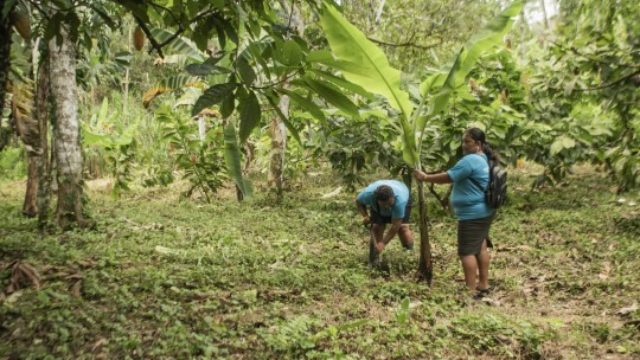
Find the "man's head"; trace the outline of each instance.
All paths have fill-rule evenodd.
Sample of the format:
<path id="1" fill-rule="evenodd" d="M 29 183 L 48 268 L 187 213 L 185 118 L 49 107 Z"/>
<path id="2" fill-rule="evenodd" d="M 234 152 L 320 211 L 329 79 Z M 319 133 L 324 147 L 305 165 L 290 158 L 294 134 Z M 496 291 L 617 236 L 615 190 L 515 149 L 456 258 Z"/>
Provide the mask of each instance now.
<path id="1" fill-rule="evenodd" d="M 394 195 L 393 191 L 391 187 L 386 185 L 380 185 L 374 192 L 374 198 L 380 207 L 388 208 L 392 207 L 395 201 Z"/>

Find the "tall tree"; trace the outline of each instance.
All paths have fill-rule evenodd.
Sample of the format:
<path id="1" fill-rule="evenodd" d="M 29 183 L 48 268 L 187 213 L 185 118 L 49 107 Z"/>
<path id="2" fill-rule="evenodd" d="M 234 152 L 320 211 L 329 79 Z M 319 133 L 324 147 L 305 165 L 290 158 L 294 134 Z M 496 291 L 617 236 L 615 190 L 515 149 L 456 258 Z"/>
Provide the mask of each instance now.
<path id="1" fill-rule="evenodd" d="M 49 61 L 45 56 L 43 63 L 39 66 L 37 79 L 35 107 L 35 114 L 38 124 L 39 143 L 40 147 L 38 154 L 35 160 L 37 177 L 38 181 L 37 186 L 36 205 L 38 213 L 38 220 L 40 228 L 47 224 L 48 219 L 50 195 L 51 173 L 51 163 L 49 155 L 50 151 L 48 133 L 50 122 L 51 107 L 50 94 Z"/>
<path id="2" fill-rule="evenodd" d="M 5 134 L 6 130 L 2 127 L 2 122 L 5 102 L 7 82 L 9 78 L 10 62 L 11 40 L 11 15 L 15 2 L 14 5 L 6 9 L 0 9 L 0 39 L 3 39 L 0 42 L 0 151 L 3 149 L 7 142 L 8 134 Z"/>
<path id="3" fill-rule="evenodd" d="M 54 149 L 56 156 L 58 192 L 57 215 L 57 222 L 64 230 L 76 224 L 83 226 L 87 224 L 83 211 L 82 201 L 83 191 L 82 166 L 82 154 L 80 142 L 80 131 L 77 107 L 77 98 L 75 44 L 70 36 L 71 30 L 68 24 L 61 24 L 58 36 L 54 36 L 48 43 L 51 87 L 51 93 L 54 103 Z"/>
<path id="4" fill-rule="evenodd" d="M 280 116 L 274 115 L 271 119 L 269 128 L 269 132 L 271 137 L 271 145 L 270 160 L 268 182 L 275 187 L 278 200 L 281 200 L 283 196 L 284 176 L 286 160 L 287 138 L 287 129 L 286 125 Z M 293 29 L 295 34 L 299 36 L 303 34 L 304 30 L 304 22 L 299 8 L 294 2 L 290 5 L 285 1 L 280 1 L 282 11 L 282 15 L 288 23 L 287 25 Z M 289 117 L 289 112 L 290 100 L 288 95 L 282 95 L 278 104 L 279 112 L 286 117 Z M 285 81 L 282 88 L 288 89 L 288 83 Z"/>

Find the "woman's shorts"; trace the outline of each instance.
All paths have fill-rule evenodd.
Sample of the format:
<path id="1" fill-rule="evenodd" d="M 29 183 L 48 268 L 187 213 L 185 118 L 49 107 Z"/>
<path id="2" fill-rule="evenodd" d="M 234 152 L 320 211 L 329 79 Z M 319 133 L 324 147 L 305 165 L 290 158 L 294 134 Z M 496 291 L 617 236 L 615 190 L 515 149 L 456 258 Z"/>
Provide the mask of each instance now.
<path id="1" fill-rule="evenodd" d="M 489 239 L 489 232 L 491 224 L 493 220 L 493 215 L 485 218 L 458 221 L 458 256 L 476 255 L 480 253 L 483 241 L 487 239 L 487 247 L 493 247 Z"/>

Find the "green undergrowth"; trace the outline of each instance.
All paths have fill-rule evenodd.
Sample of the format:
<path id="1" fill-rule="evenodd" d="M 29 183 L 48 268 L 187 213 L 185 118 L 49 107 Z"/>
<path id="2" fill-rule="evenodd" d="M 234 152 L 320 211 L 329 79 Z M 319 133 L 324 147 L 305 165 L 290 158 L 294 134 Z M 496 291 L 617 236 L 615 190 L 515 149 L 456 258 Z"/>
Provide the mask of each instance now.
<path id="1" fill-rule="evenodd" d="M 118 199 L 89 185 L 89 210 L 97 225 L 96 229 L 39 235 L 36 222 L 20 215 L 24 182 L 4 181 L 0 186 L 0 290 L 4 290 L 0 306 L 0 358 L 354 358 L 576 358 L 634 358 L 640 356 L 640 283 L 640 204 L 638 192 L 618 196 L 610 190 L 612 183 L 592 170 L 570 178 L 566 184 L 530 193 L 531 175 L 524 171 L 511 171 L 511 202 L 500 214 L 493 227 L 492 295 L 484 301 L 473 301 L 463 290 L 463 281 L 455 250 L 455 221 L 433 203 L 430 208 L 435 280 L 432 288 L 414 281 L 419 252 L 405 252 L 395 239 L 383 254 L 383 269 L 371 270 L 366 266 L 368 234 L 353 211 L 353 194 L 344 192 L 323 199 L 338 186 L 330 176 L 309 177 L 279 205 L 267 191 L 256 191 L 256 197 L 239 204 L 224 190 L 212 204 L 178 200 L 179 191 L 139 189 Z M 25 276 L 10 290 L 19 268 L 35 269 L 40 278 Z"/>

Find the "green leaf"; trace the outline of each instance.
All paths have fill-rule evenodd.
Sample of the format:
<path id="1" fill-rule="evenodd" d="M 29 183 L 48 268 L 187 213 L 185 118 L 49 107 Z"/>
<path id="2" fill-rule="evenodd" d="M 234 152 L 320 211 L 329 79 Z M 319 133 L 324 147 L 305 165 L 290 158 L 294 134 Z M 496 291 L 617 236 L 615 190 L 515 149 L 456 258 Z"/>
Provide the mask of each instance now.
<path id="1" fill-rule="evenodd" d="M 224 127 L 224 141 L 225 145 L 224 152 L 224 156 L 229 174 L 245 197 L 250 197 L 252 192 L 250 184 L 247 180 L 243 178 L 241 168 L 241 159 L 242 157 L 238 143 L 235 126 L 231 123 L 230 123 Z"/>
<path id="2" fill-rule="evenodd" d="M 206 56 L 204 52 L 200 51 L 195 43 L 187 38 L 179 36 L 173 39 L 163 50 L 168 54 L 170 53 L 177 54 L 197 62 L 202 62 L 206 60 Z M 151 28 L 150 31 L 154 38 L 160 43 L 162 43 L 172 37 L 175 33 L 159 28 Z"/>
<path id="3" fill-rule="evenodd" d="M 213 105 L 219 104 L 229 97 L 238 85 L 239 84 L 233 83 L 227 83 L 223 84 L 218 84 L 211 87 L 206 90 L 203 94 L 196 102 L 192 110 L 192 116 L 199 114 L 202 110 Z"/>
<path id="4" fill-rule="evenodd" d="M 330 62 L 334 61 L 333 57 L 330 51 L 325 49 L 321 50 L 316 50 L 309 52 L 308 56 L 307 57 L 307 61 L 314 63 L 314 62 L 323 63 Z"/>
<path id="5" fill-rule="evenodd" d="M 338 77 L 328 72 L 314 69 L 312 72 L 323 79 L 343 88 L 357 94 L 362 96 L 367 99 L 373 99 L 372 94 L 364 89 L 362 87 Z"/>
<path id="6" fill-rule="evenodd" d="M 274 57 L 277 61 L 286 66 L 294 66 L 299 65 L 303 58 L 303 54 L 301 49 L 299 45 L 293 40 L 288 40 L 284 42 L 276 42 L 276 50 L 274 54 Z"/>
<path id="7" fill-rule="evenodd" d="M 82 141 L 84 145 L 91 146 L 96 146 L 104 148 L 112 144 L 111 138 L 107 135 L 99 134 L 94 133 L 84 127 L 83 126 L 82 137 Z"/>
<path id="8" fill-rule="evenodd" d="M 348 114 L 355 117 L 359 117 L 358 108 L 351 100 L 341 93 L 324 83 L 313 79 L 305 79 L 300 82 L 296 82 L 296 84 L 304 83 L 311 89 L 326 100 L 326 101 Z"/>
<path id="9" fill-rule="evenodd" d="M 307 111 L 317 119 L 324 123 L 326 122 L 326 118 L 324 114 L 320 108 L 312 101 L 307 99 L 300 95 L 292 91 L 284 89 L 277 90 L 290 97 L 290 99 L 297 103 L 303 109 Z"/>
<path id="10" fill-rule="evenodd" d="M 238 69 L 240 76 L 242 80 L 246 85 L 250 85 L 255 81 L 256 77 L 256 75 L 253 69 L 245 58 L 240 58 L 237 62 Z"/>
<path id="11" fill-rule="evenodd" d="M 575 140 L 565 135 L 562 135 L 555 139 L 555 140 L 550 147 L 550 153 L 553 157 L 554 156 L 563 151 L 561 150 L 575 148 L 576 144 Z"/>
<path id="12" fill-rule="evenodd" d="M 408 120 L 413 108 L 408 93 L 400 89 L 401 72 L 390 65 L 383 51 L 367 39 L 365 35 L 342 16 L 337 9 L 330 5 L 325 3 L 321 17 L 321 23 L 326 35 L 333 53 L 338 60 L 333 65 L 341 71 L 346 79 L 371 92 L 384 96 L 394 108 L 402 112 L 404 118 Z"/>
<path id="13" fill-rule="evenodd" d="M 244 143 L 249 136 L 251 132 L 255 127 L 258 123 L 261 117 L 261 110 L 259 102 L 254 92 L 250 92 L 247 96 L 242 98 L 239 105 L 240 107 L 240 127 L 239 132 L 240 142 Z"/>
<path id="14" fill-rule="evenodd" d="M 473 68 L 479 57 L 488 50 L 500 44 L 504 36 L 510 29 L 513 21 L 512 18 L 518 15 L 522 8 L 522 1 L 516 0 L 502 12 L 477 35 L 470 40 L 461 50 L 457 57 L 446 81 L 446 85 L 452 89 L 461 85 L 466 77 Z"/>
<path id="15" fill-rule="evenodd" d="M 436 92 L 435 96 L 431 98 L 431 102 L 429 107 L 428 116 L 418 116 L 415 125 L 415 134 L 422 134 L 426 125 L 427 118 L 440 113 L 445 110 L 451 96 L 456 89 L 463 84 L 466 77 L 475 65 L 479 57 L 485 52 L 500 44 L 504 35 L 508 32 L 512 24 L 512 19 L 520 13 L 522 6 L 522 1 L 517 0 L 510 5 L 476 36 L 471 39 L 466 45 L 461 48 L 452 65 L 443 84 L 441 74 L 435 74 L 425 80 L 420 87 L 421 93 L 424 97 L 428 92 Z M 422 145 L 421 137 L 418 142 L 418 154 Z"/>
<path id="16" fill-rule="evenodd" d="M 225 119 L 229 117 L 233 112 L 235 108 L 235 96 L 233 92 L 230 92 L 228 96 L 226 97 L 225 98 L 220 106 L 220 112 L 223 119 Z"/>
<path id="17" fill-rule="evenodd" d="M 198 76 L 203 77 L 207 76 L 211 74 L 220 73 L 228 73 L 232 71 L 226 68 L 205 62 L 200 64 L 190 64 L 185 67 L 185 70 L 190 74 L 194 76 Z"/>
<path id="18" fill-rule="evenodd" d="M 349 22 L 331 5 L 325 3 L 321 17 L 321 25 L 324 30 L 333 53 L 338 61 L 323 61 L 328 65 L 340 70 L 346 79 L 370 92 L 384 96 L 389 102 L 391 106 L 401 112 L 400 122 L 403 132 L 404 158 L 412 167 L 417 161 L 415 141 L 415 134 L 409 122 L 413 107 L 407 92 L 401 89 L 401 72 L 390 65 L 383 51 L 366 38 L 364 34 Z"/>

